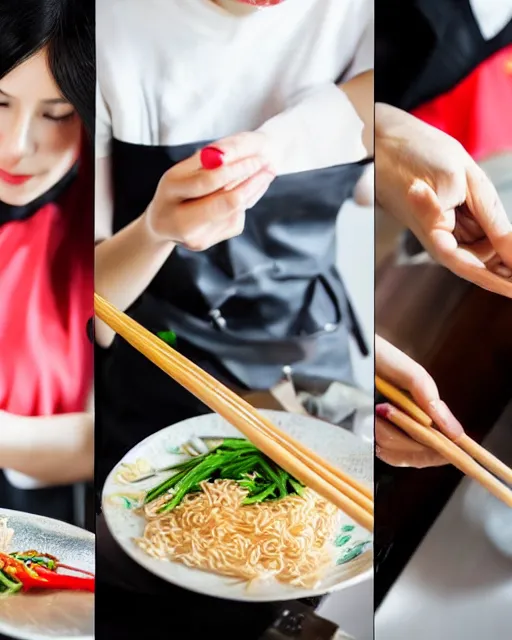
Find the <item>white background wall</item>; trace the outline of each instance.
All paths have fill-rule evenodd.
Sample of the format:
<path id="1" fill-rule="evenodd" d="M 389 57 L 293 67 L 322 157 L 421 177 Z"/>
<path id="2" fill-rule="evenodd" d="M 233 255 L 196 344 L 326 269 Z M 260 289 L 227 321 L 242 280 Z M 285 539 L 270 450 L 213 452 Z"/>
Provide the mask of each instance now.
<path id="1" fill-rule="evenodd" d="M 352 350 L 355 376 L 358 383 L 365 389 L 373 394 L 373 379 L 374 375 L 373 354 L 374 314 L 374 211 L 373 207 L 363 207 L 356 205 L 352 200 L 346 202 L 340 213 L 338 220 L 338 265 L 365 333 L 366 338 L 372 351 L 369 357 L 362 358 L 354 342 Z"/>

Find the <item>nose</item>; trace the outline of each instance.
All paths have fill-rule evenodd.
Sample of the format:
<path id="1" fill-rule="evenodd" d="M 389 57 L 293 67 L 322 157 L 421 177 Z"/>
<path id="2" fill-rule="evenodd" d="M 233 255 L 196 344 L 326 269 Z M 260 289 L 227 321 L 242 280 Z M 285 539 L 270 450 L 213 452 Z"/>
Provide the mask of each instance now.
<path id="1" fill-rule="evenodd" d="M 12 165 L 14 165 L 24 158 L 33 154 L 35 150 L 35 142 L 32 135 L 31 119 L 29 115 L 23 114 L 18 114 L 10 123 L 9 129 L 3 133 L 1 144 L 2 148 L 1 153 L 5 161 Z"/>

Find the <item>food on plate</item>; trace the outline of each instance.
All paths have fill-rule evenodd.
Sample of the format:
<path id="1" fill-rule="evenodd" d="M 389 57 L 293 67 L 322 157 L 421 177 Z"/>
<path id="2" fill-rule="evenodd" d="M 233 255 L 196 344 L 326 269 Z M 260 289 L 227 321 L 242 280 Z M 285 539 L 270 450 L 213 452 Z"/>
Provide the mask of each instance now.
<path id="1" fill-rule="evenodd" d="M 0 517 L 0 595 L 10 595 L 21 591 L 25 592 L 29 590 L 69 590 L 94 592 L 95 582 L 94 575 L 86 571 L 63 564 L 55 556 L 33 550 L 22 552 L 8 552 L 13 537 L 14 531 L 7 526 L 7 519 Z M 68 572 L 78 573 L 83 575 L 72 575 Z M 60 569 L 69 573 L 58 572 Z"/>
<path id="2" fill-rule="evenodd" d="M 171 468 L 176 473 L 146 493 L 141 510 L 147 520 L 143 536 L 134 542 L 153 558 L 179 562 L 187 566 L 250 582 L 272 579 L 282 583 L 305 588 L 314 588 L 334 561 L 334 544 L 340 513 L 336 507 L 303 485 L 278 466 L 247 440 L 227 438 L 210 452 L 191 458 Z"/>
<path id="3" fill-rule="evenodd" d="M 186 495 L 199 491 L 201 483 L 205 481 L 212 482 L 217 479 L 235 481 L 248 492 L 243 502 L 246 505 L 283 498 L 293 495 L 302 495 L 305 489 L 304 485 L 298 481 L 262 453 L 250 441 L 234 438 L 227 438 L 208 452 L 191 458 L 168 469 L 176 472 L 147 493 L 144 501 L 148 513 L 162 514 L 170 511 L 179 505 Z"/>

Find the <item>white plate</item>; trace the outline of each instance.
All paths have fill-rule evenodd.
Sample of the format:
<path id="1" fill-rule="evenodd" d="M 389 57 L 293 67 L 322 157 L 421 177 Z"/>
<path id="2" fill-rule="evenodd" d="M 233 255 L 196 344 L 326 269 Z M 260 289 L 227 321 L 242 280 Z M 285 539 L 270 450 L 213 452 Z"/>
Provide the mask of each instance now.
<path id="1" fill-rule="evenodd" d="M 134 512 L 130 504 L 123 504 L 125 497 L 137 499 L 136 494 L 155 485 L 159 481 L 154 478 L 128 486 L 117 481 L 120 465 L 133 464 L 138 460 L 145 460 L 154 468 L 161 468 L 177 463 L 185 458 L 176 451 L 192 437 L 241 437 L 240 433 L 217 414 L 209 414 L 173 425 L 152 435 L 133 448 L 110 473 L 103 490 L 103 511 L 107 525 L 112 535 L 124 551 L 137 563 L 155 575 L 178 586 L 207 595 L 242 601 L 278 601 L 315 596 L 349 587 L 371 577 L 373 569 L 373 542 L 370 534 L 342 514 L 342 522 L 337 538 L 342 543 L 337 554 L 337 562 L 352 555 L 357 556 L 340 564 L 334 564 L 318 587 L 313 590 L 278 584 L 247 590 L 246 586 L 238 581 L 211 573 L 189 568 L 179 563 L 163 561 L 151 558 L 135 545 L 133 539 L 143 534 L 145 520 Z M 275 424 L 329 461 L 370 486 L 373 482 L 373 454 L 371 446 L 342 429 L 309 417 L 274 411 L 263 411 Z M 362 544 L 364 550 L 357 555 L 357 545 Z"/>
<path id="2" fill-rule="evenodd" d="M 49 591 L 20 593 L 0 598 L 0 633 L 12 638 L 23 640 L 92 640 L 94 636 L 94 594 L 86 592 Z M 9 552 L 33 549 L 56 556 L 62 563 L 94 573 L 95 543 L 95 536 L 91 533 L 63 522 L 48 518 L 0 508 L 0 518 L 7 517 L 9 527 L 15 531 Z"/>

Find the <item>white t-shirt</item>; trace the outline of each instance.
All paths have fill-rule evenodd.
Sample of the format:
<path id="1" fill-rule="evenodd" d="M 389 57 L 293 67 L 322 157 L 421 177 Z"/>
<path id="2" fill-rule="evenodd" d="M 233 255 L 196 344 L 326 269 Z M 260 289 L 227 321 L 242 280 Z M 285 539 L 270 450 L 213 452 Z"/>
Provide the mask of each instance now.
<path id="1" fill-rule="evenodd" d="M 511 0 L 470 0 L 470 4 L 474 15 L 483 37 L 489 41 L 501 32 L 512 18 L 512 4 Z"/>
<path id="2" fill-rule="evenodd" d="M 373 67 L 373 0 L 292 0 L 242 16 L 232 14 L 210 0 L 98 0 L 96 17 L 98 78 L 96 151 L 98 159 L 108 156 L 111 137 L 134 144 L 170 146 L 220 138 L 234 133 L 258 129 L 267 123 L 268 130 L 283 138 L 283 144 L 294 144 L 292 166 L 282 167 L 281 173 L 357 161 L 366 155 L 361 140 L 362 124 L 345 94 L 333 84 Z M 297 128 L 308 135 L 307 153 L 298 158 Z M 271 119 L 281 113 L 279 122 Z"/>

